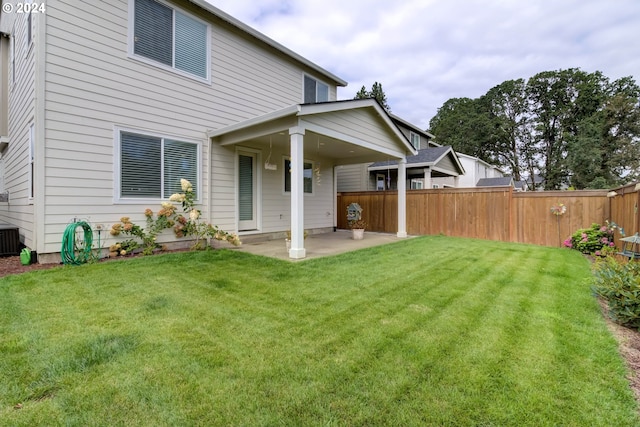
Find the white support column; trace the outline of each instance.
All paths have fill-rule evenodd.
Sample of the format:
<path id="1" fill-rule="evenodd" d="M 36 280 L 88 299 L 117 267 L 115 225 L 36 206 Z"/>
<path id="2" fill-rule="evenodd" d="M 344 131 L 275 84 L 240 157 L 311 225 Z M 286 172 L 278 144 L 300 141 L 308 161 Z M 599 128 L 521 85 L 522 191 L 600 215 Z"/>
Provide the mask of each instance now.
<path id="1" fill-rule="evenodd" d="M 398 161 L 398 178 L 397 182 L 398 190 L 398 226 L 397 237 L 402 238 L 407 237 L 406 224 L 406 183 L 407 179 L 406 172 L 406 158 L 403 158 Z"/>
<path id="2" fill-rule="evenodd" d="M 289 252 L 289 257 L 295 259 L 305 258 L 306 252 L 304 245 L 304 136 L 305 132 L 304 128 L 297 127 L 289 128 L 290 140 L 291 168 L 291 244 Z"/>
<path id="3" fill-rule="evenodd" d="M 459 187 L 459 183 L 460 177 L 461 176 L 457 175 L 454 178 L 454 187 L 457 188 Z"/>
<path id="4" fill-rule="evenodd" d="M 431 170 L 431 168 L 430 167 L 426 167 L 424 170 L 424 175 L 425 189 L 432 189 Z"/>

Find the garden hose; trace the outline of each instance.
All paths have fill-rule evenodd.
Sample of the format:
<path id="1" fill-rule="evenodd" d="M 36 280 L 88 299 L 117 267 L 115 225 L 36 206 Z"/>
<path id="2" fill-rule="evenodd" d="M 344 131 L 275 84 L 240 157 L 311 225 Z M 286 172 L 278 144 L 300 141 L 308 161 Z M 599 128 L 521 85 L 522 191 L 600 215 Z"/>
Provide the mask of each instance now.
<path id="1" fill-rule="evenodd" d="M 61 252 L 62 262 L 66 265 L 79 265 L 87 262 L 91 254 L 93 239 L 93 232 L 89 224 L 83 220 L 78 222 L 74 222 L 68 225 L 65 230 L 63 236 Z M 84 245 L 79 248 L 76 242 L 76 230 L 80 226 L 84 232 Z"/>

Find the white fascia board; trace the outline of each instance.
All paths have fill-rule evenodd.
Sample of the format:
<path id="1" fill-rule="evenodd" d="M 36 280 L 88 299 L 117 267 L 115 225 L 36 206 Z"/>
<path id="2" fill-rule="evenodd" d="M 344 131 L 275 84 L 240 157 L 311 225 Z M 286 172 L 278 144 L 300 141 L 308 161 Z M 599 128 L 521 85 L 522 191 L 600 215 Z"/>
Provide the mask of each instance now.
<path id="1" fill-rule="evenodd" d="M 265 35 L 214 6 L 204 0 L 188 0 L 192 3 L 211 13 L 221 19 L 242 31 L 280 51 L 286 55 L 312 69 L 331 80 L 339 86 L 346 87 L 348 83 L 344 80 L 300 55 L 289 49 Z"/>
<path id="2" fill-rule="evenodd" d="M 417 126 L 398 116 L 394 114 L 389 113 L 389 114 L 393 119 L 398 121 L 404 124 L 409 129 L 417 132 L 427 136 L 432 139 L 435 139 L 435 136 L 425 130 L 423 130 Z"/>
<path id="3" fill-rule="evenodd" d="M 305 121 L 301 119 L 299 123 L 301 127 L 306 129 L 335 139 L 344 141 L 354 145 L 357 145 L 398 159 L 404 157 L 404 153 L 400 151 L 394 150 L 376 145 L 364 140 L 347 135 L 337 131 Z"/>
<path id="4" fill-rule="evenodd" d="M 240 122 L 219 129 L 206 131 L 209 138 L 213 138 L 232 132 L 246 129 L 250 127 L 263 124 L 282 118 L 289 116 L 294 116 L 298 114 L 300 110 L 300 105 L 294 105 L 289 107 L 259 116 Z"/>
<path id="5" fill-rule="evenodd" d="M 418 151 L 413 147 L 404 134 L 400 131 L 396 125 L 391 119 L 388 113 L 373 99 L 357 99 L 345 101 L 339 101 L 314 104 L 305 104 L 301 105 L 301 109 L 299 116 L 309 115 L 349 110 L 360 108 L 373 108 L 391 130 L 402 142 L 406 151 L 412 155 L 417 155 Z"/>
<path id="6" fill-rule="evenodd" d="M 399 168 L 397 164 L 389 164 L 391 165 L 383 166 L 376 166 L 374 167 L 370 166 L 368 167 L 368 171 L 384 171 L 392 169 L 394 170 Z"/>

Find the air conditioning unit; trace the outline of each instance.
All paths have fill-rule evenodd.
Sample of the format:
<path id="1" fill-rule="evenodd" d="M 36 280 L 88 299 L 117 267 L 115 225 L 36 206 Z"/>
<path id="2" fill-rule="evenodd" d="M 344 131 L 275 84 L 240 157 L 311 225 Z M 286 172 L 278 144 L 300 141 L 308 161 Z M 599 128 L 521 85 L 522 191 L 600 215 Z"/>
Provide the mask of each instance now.
<path id="1" fill-rule="evenodd" d="M 0 224 L 0 256 L 14 256 L 20 254 L 20 248 L 19 231 L 18 227 L 6 224 Z"/>

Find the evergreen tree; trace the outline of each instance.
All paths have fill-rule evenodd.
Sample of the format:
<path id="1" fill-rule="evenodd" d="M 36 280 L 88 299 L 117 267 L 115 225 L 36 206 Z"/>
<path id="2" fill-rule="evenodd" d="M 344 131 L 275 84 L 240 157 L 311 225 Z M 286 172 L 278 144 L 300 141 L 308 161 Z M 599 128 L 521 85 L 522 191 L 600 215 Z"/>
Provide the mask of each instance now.
<path id="1" fill-rule="evenodd" d="M 363 85 L 361 89 L 357 93 L 353 99 L 364 99 L 371 98 L 376 99 L 381 106 L 388 112 L 392 112 L 387 102 L 386 94 L 385 94 L 383 89 L 382 84 L 376 81 L 372 86 L 371 91 L 367 91 L 365 86 Z"/>

